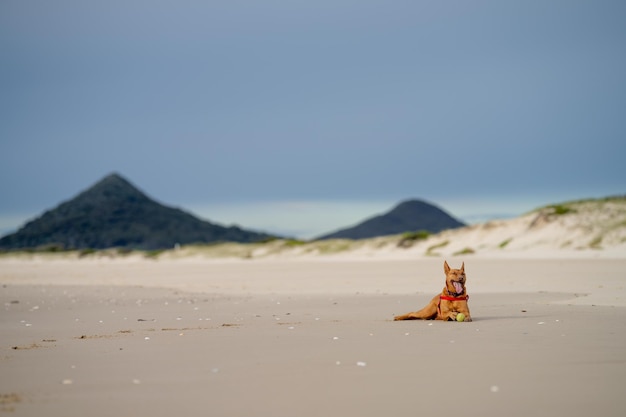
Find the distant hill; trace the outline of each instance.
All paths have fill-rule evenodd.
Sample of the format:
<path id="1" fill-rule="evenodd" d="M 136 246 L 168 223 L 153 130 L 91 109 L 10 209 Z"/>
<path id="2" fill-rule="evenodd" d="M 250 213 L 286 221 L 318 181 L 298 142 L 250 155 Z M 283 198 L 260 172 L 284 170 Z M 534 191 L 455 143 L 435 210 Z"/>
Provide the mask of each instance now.
<path id="1" fill-rule="evenodd" d="M 323 235 L 315 240 L 319 240 L 339 238 L 356 239 L 364 239 L 381 236 L 397 234 L 409 231 L 427 231 L 432 233 L 436 233 L 443 230 L 456 228 L 465 226 L 464 224 L 436 206 L 420 200 L 408 200 L 399 204 L 387 213 L 373 217 L 362 222 L 353 227 L 345 228 L 329 234 Z"/>
<path id="2" fill-rule="evenodd" d="M 179 209 L 164 206 L 151 199 L 118 174 L 111 174 L 74 198 L 45 213 L 38 218 L 28 223 L 15 233 L 6 236 L 0 239 L 0 249 L 36 248 L 46 246 L 55 246 L 65 249 L 101 249 L 114 247 L 138 249 L 155 249 L 172 248 L 175 244 L 204 243 L 230 241 L 235 242 L 253 242 L 268 238 L 266 234 L 243 230 L 238 227 L 226 227 L 201 220 Z"/>

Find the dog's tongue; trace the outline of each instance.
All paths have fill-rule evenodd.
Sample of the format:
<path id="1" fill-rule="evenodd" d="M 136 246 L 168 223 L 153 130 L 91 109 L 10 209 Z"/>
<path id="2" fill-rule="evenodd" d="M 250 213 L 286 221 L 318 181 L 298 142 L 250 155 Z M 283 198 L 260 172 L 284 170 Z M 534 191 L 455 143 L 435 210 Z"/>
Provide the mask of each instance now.
<path id="1" fill-rule="evenodd" d="M 455 290 L 456 293 L 459 294 L 463 292 L 463 288 L 461 284 L 462 283 L 457 282 L 453 282 L 453 283 Z"/>

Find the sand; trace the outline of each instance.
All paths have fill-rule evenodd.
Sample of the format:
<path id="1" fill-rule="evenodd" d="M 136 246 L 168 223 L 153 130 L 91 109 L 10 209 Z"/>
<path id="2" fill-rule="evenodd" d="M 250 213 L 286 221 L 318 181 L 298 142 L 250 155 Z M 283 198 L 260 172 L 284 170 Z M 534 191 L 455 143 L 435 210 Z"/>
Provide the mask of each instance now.
<path id="1" fill-rule="evenodd" d="M 114 259 L 33 259 L 1 258 L 0 267 L 0 416 L 161 416 L 182 415 L 239 416 L 413 416 L 436 413 L 482 416 L 500 415 L 513 416 L 621 416 L 626 414 L 623 392 L 626 381 L 626 260 L 562 259 L 465 259 L 473 322 L 391 321 L 394 315 L 420 308 L 443 287 L 442 259 L 394 260 L 349 260 L 343 259 L 242 261 Z M 447 259 L 454 268 L 462 259 Z"/>

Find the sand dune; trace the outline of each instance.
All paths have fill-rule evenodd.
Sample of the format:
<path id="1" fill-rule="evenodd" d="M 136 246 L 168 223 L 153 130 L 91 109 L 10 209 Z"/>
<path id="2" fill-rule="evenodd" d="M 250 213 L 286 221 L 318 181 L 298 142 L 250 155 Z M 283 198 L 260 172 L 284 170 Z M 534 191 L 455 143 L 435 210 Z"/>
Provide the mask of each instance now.
<path id="1" fill-rule="evenodd" d="M 513 219 L 497 220 L 447 231 L 422 239 L 410 240 L 405 235 L 389 236 L 355 241 L 349 240 L 334 240 L 310 242 L 286 241 L 281 240 L 262 244 L 227 244 L 208 246 L 190 246 L 178 251 L 169 251 L 163 255 L 170 258 L 194 256 L 204 258 L 305 258 L 330 257 L 350 259 L 377 258 L 410 259 L 425 257 L 446 257 L 455 256 L 493 258 L 505 257 L 517 258 L 626 258 L 626 198 L 614 198 L 604 200 L 591 200 L 546 207 Z"/>
<path id="2" fill-rule="evenodd" d="M 626 258 L 626 198 L 614 198 L 604 200 L 592 200 L 545 207 L 514 219 L 497 220 L 442 232 L 421 240 L 408 240 L 405 235 L 390 236 L 356 241 L 346 240 L 334 240 L 314 242 L 277 241 L 259 245 L 226 244 L 209 247 L 188 247 L 177 253 L 170 252 L 166 255 L 172 257 L 197 256 L 202 257 L 269 258 L 311 257 L 328 256 L 346 258 L 373 258 L 415 259 L 422 257 L 445 257 L 456 256 L 492 258 L 497 257 L 545 258 Z"/>
<path id="3" fill-rule="evenodd" d="M 460 254 L 471 254 L 486 255 L 490 257 L 498 256 L 555 257 L 626 257 L 626 199 L 601 202 L 595 201 L 572 203 L 567 205 L 547 207 L 510 220 L 493 221 L 456 230 L 447 231 L 431 238 L 417 246 L 417 251 L 423 250 L 428 254 L 439 253 L 443 255 Z"/>

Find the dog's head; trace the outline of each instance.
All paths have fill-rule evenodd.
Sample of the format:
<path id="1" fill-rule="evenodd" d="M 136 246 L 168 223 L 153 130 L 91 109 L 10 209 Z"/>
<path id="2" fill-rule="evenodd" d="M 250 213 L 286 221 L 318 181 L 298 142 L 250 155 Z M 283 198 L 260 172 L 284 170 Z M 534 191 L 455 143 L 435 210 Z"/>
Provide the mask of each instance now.
<path id="1" fill-rule="evenodd" d="M 464 269 L 464 262 L 460 269 L 454 269 L 450 268 L 446 261 L 444 261 L 444 272 L 446 276 L 446 288 L 449 294 L 455 296 L 466 295 L 466 289 L 465 285 L 466 281 L 466 277 Z"/>

